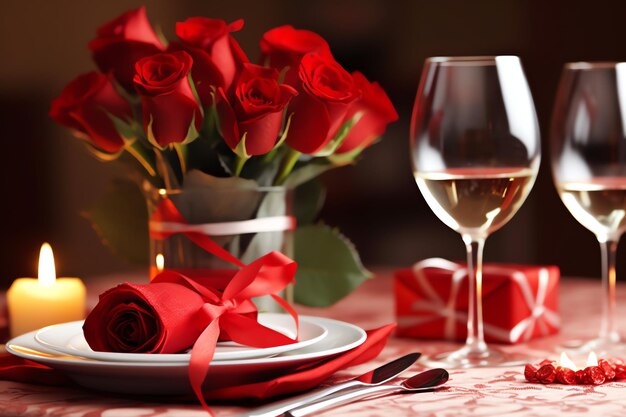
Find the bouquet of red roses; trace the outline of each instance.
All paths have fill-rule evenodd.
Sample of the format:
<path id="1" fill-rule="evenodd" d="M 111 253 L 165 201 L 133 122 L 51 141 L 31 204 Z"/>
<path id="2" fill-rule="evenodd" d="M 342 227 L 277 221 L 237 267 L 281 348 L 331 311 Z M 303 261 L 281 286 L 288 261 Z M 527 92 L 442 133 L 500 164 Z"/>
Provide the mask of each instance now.
<path id="1" fill-rule="evenodd" d="M 260 40 L 262 66 L 252 63 L 231 34 L 243 28 L 242 19 L 229 24 L 222 20 L 194 16 L 176 24 L 177 39 L 169 43 L 153 29 L 147 18 L 145 7 L 127 12 L 98 29 L 96 38 L 88 44 L 99 71 L 81 75 L 70 83 L 53 103 L 49 114 L 56 122 L 72 129 L 99 156 L 111 160 L 125 151 L 138 160 L 148 175 L 172 182 L 182 182 L 187 171 L 197 169 L 216 176 L 241 176 L 258 180 L 261 185 L 284 184 L 293 170 L 311 164 L 328 168 L 349 163 L 364 149 L 373 143 L 398 116 L 384 90 L 359 72 L 349 73 L 334 59 L 326 41 L 314 32 L 283 26 L 268 30 Z M 311 176 L 300 176 L 295 182 L 302 182 Z"/>
<path id="2" fill-rule="evenodd" d="M 196 16 L 175 24 L 176 39 L 169 42 L 153 28 L 147 18 L 145 7 L 127 12 L 100 27 L 88 47 L 99 70 L 81 75 L 67 85 L 51 105 L 50 116 L 58 123 L 72 129 L 94 155 L 103 160 L 121 159 L 137 168 L 154 189 L 181 190 L 199 177 L 214 182 L 255 184 L 261 187 L 277 185 L 304 190 L 306 220 L 298 219 L 299 227 L 312 222 L 323 201 L 323 188 L 311 180 L 326 170 L 352 163 L 362 151 L 375 142 L 398 116 L 386 93 L 377 82 L 371 82 L 360 72 L 349 73 L 334 59 L 327 42 L 315 32 L 283 26 L 266 31 L 260 41 L 260 64 L 252 63 L 232 35 L 243 28 L 243 20 L 232 22 Z M 334 230 L 316 225 L 295 232 L 296 247 L 306 246 L 307 259 L 313 261 L 309 281 L 306 276 L 307 262 L 299 258 L 298 283 L 307 283 L 307 290 L 300 294 L 296 286 L 296 301 L 313 305 L 327 305 L 342 297 L 368 276 L 351 244 Z M 89 216 L 107 244 L 131 260 L 145 260 L 145 242 L 130 240 L 147 236 L 143 233 L 121 234 L 138 226 L 128 223 L 131 204 L 123 202 L 112 208 L 112 200 L 119 199 L 119 194 L 104 198 L 98 215 Z M 145 215 L 145 207 L 137 208 L 137 217 Z M 310 289 L 316 286 L 322 289 L 319 297 Z M 319 273 L 327 259 L 327 274 Z"/>

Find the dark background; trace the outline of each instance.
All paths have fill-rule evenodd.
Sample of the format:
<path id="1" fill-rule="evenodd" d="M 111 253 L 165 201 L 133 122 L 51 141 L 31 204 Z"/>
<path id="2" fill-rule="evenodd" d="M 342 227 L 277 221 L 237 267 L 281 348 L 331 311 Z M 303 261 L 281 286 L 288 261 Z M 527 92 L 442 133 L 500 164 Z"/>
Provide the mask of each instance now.
<path id="1" fill-rule="evenodd" d="M 626 3 L 618 1 L 530 1 L 518 0 L 462 1 L 325 0 L 219 1 L 182 0 L 172 1 L 75 1 L 1 1 L 0 6 L 0 183 L 0 286 L 6 286 L 17 276 L 35 276 L 38 249 L 44 239 L 53 243 L 59 275 L 85 277 L 130 268 L 107 252 L 80 213 L 97 198 L 120 169 L 116 164 L 103 164 L 93 159 L 66 130 L 55 125 L 47 116 L 48 105 L 70 79 L 93 68 L 86 45 L 99 25 L 129 9 L 146 3 L 150 20 L 172 38 L 174 22 L 198 15 L 234 20 L 243 16 L 246 27 L 235 35 L 252 60 L 258 56 L 258 38 L 268 29 L 286 23 L 316 31 L 327 39 L 338 61 L 351 71 L 358 69 L 384 86 L 398 110 L 401 120 L 389 128 L 385 140 L 368 150 L 357 166 L 338 169 L 322 177 L 330 192 L 322 216 L 328 224 L 339 227 L 355 242 L 367 266 L 402 266 L 433 255 L 462 260 L 464 252 L 460 237 L 436 219 L 421 197 L 412 177 L 408 149 L 410 112 L 424 58 L 435 55 L 479 55 L 512 54 L 521 56 L 534 97 L 543 135 L 543 160 L 539 178 L 527 202 L 509 224 L 488 239 L 485 256 L 487 261 L 557 264 L 569 276 L 599 276 L 600 256 L 596 239 L 570 216 L 555 193 L 549 169 L 547 133 L 553 101 L 562 64 L 572 60 L 626 60 Z M 618 275 L 626 275 L 623 247 L 619 253 Z"/>

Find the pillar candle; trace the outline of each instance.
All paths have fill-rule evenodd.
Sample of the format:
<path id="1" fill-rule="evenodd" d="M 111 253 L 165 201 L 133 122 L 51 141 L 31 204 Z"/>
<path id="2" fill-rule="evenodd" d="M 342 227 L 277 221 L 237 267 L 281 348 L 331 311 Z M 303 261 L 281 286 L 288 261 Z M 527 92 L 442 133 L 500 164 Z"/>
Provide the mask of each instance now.
<path id="1" fill-rule="evenodd" d="M 54 260 L 51 247 L 46 242 L 41 248 L 39 263 L 39 278 L 19 278 L 14 281 L 7 293 L 7 301 L 11 335 L 13 337 L 53 324 L 84 319 L 85 309 L 86 292 L 85 287 L 79 278 L 56 278 Z"/>

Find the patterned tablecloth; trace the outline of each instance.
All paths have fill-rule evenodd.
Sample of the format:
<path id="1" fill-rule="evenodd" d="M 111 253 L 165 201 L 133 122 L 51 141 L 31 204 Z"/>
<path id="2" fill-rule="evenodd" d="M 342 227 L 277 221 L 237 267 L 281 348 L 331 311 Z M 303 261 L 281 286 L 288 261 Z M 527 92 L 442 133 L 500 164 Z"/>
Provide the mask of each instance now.
<path id="1" fill-rule="evenodd" d="M 542 416 L 558 415 L 569 416 L 623 416 L 626 412 L 626 382 L 615 382 L 596 387 L 588 386 L 540 385 L 525 383 L 521 367 L 484 369 L 452 370 L 448 390 L 410 395 L 397 395 L 363 401 L 332 410 L 319 415 L 340 417 L 405 416 Z M 139 399 L 102 394 L 76 388 L 57 388 L 0 381 L 0 416 L 30 416 L 115 417 L 119 416 L 140 417 L 174 416 L 179 417 L 206 416 L 200 407 L 194 404 L 148 403 Z M 555 355 L 551 350 L 561 338 L 593 337 L 598 328 L 601 295 L 599 281 L 568 279 L 561 282 L 561 309 L 563 320 L 563 332 L 559 335 L 508 348 L 542 358 Z M 389 276 L 382 275 L 364 284 L 358 291 L 329 309 L 320 310 L 301 308 L 300 313 L 330 317 L 352 322 L 368 329 L 393 321 L 392 281 Z M 456 346 L 449 343 L 392 338 L 383 352 L 376 361 L 350 369 L 337 375 L 335 379 L 343 379 L 362 373 L 374 366 L 412 351 L 431 352 L 449 350 Z M 213 406 L 218 416 L 227 416 L 243 410 L 241 403 Z M 626 285 L 619 285 L 618 292 L 620 300 L 618 309 L 619 317 L 626 317 Z M 111 279 L 103 279 L 90 288 L 92 297 L 112 284 Z M 423 369 L 419 364 L 406 374 Z"/>

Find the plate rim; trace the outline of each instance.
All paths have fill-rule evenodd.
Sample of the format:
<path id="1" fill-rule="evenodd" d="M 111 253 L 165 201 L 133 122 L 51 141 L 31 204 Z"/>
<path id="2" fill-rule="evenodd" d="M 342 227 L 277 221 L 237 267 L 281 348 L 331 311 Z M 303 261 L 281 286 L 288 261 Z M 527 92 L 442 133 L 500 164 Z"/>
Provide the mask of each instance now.
<path id="1" fill-rule="evenodd" d="M 344 327 L 341 331 L 345 331 L 346 327 L 357 333 L 359 337 L 341 346 L 324 349 L 320 351 L 303 353 L 292 355 L 245 359 L 212 361 L 210 367 L 232 367 L 254 365 L 263 365 L 282 364 L 287 365 L 294 362 L 299 362 L 308 360 L 312 361 L 327 358 L 353 349 L 363 344 L 367 337 L 365 330 L 354 324 L 335 319 L 314 316 L 300 315 L 301 320 L 325 322 L 336 327 Z M 105 361 L 85 358 L 72 360 L 60 358 L 42 356 L 34 354 L 28 354 L 14 350 L 11 345 L 19 346 L 16 340 L 32 338 L 32 342 L 37 343 L 34 338 L 36 330 L 10 339 L 5 346 L 6 350 L 13 355 L 51 366 L 58 365 L 85 365 L 97 367 L 125 368 L 130 367 L 165 367 L 170 368 L 181 367 L 188 368 L 188 362 L 139 362 Z M 43 347 L 49 351 L 44 353 L 54 354 L 59 352 Z M 323 343 L 327 336 L 316 343 Z M 327 328 L 329 335 L 331 330 Z"/>
<path id="2" fill-rule="evenodd" d="M 37 343 L 42 346 L 65 355 L 80 357 L 93 360 L 111 362 L 131 362 L 164 363 L 174 362 L 179 363 L 187 363 L 190 359 L 190 353 L 168 354 L 161 354 L 157 355 L 140 353 L 136 354 L 130 353 L 119 353 L 120 356 L 114 357 L 118 352 L 81 352 L 80 350 L 58 346 L 41 339 L 40 333 L 44 332 L 53 328 L 65 325 L 77 325 L 84 323 L 84 319 L 75 321 L 46 326 L 40 329 L 34 331 L 34 338 Z M 211 362 L 235 361 L 239 361 L 247 359 L 257 359 L 289 352 L 307 347 L 321 341 L 328 336 L 328 329 L 322 324 L 313 322 L 309 320 L 305 320 L 302 322 L 317 327 L 317 331 L 321 330 L 320 334 L 310 339 L 292 344 L 266 348 L 252 348 L 248 350 L 249 354 L 241 358 L 231 357 L 237 354 L 228 352 L 222 352 Z M 264 316 L 286 318 L 291 317 L 287 314 L 281 313 L 259 313 Z M 134 358 L 125 355 L 142 355 Z M 70 336 L 72 338 L 78 336 L 78 334 Z M 100 355 L 113 356 L 109 358 Z"/>

